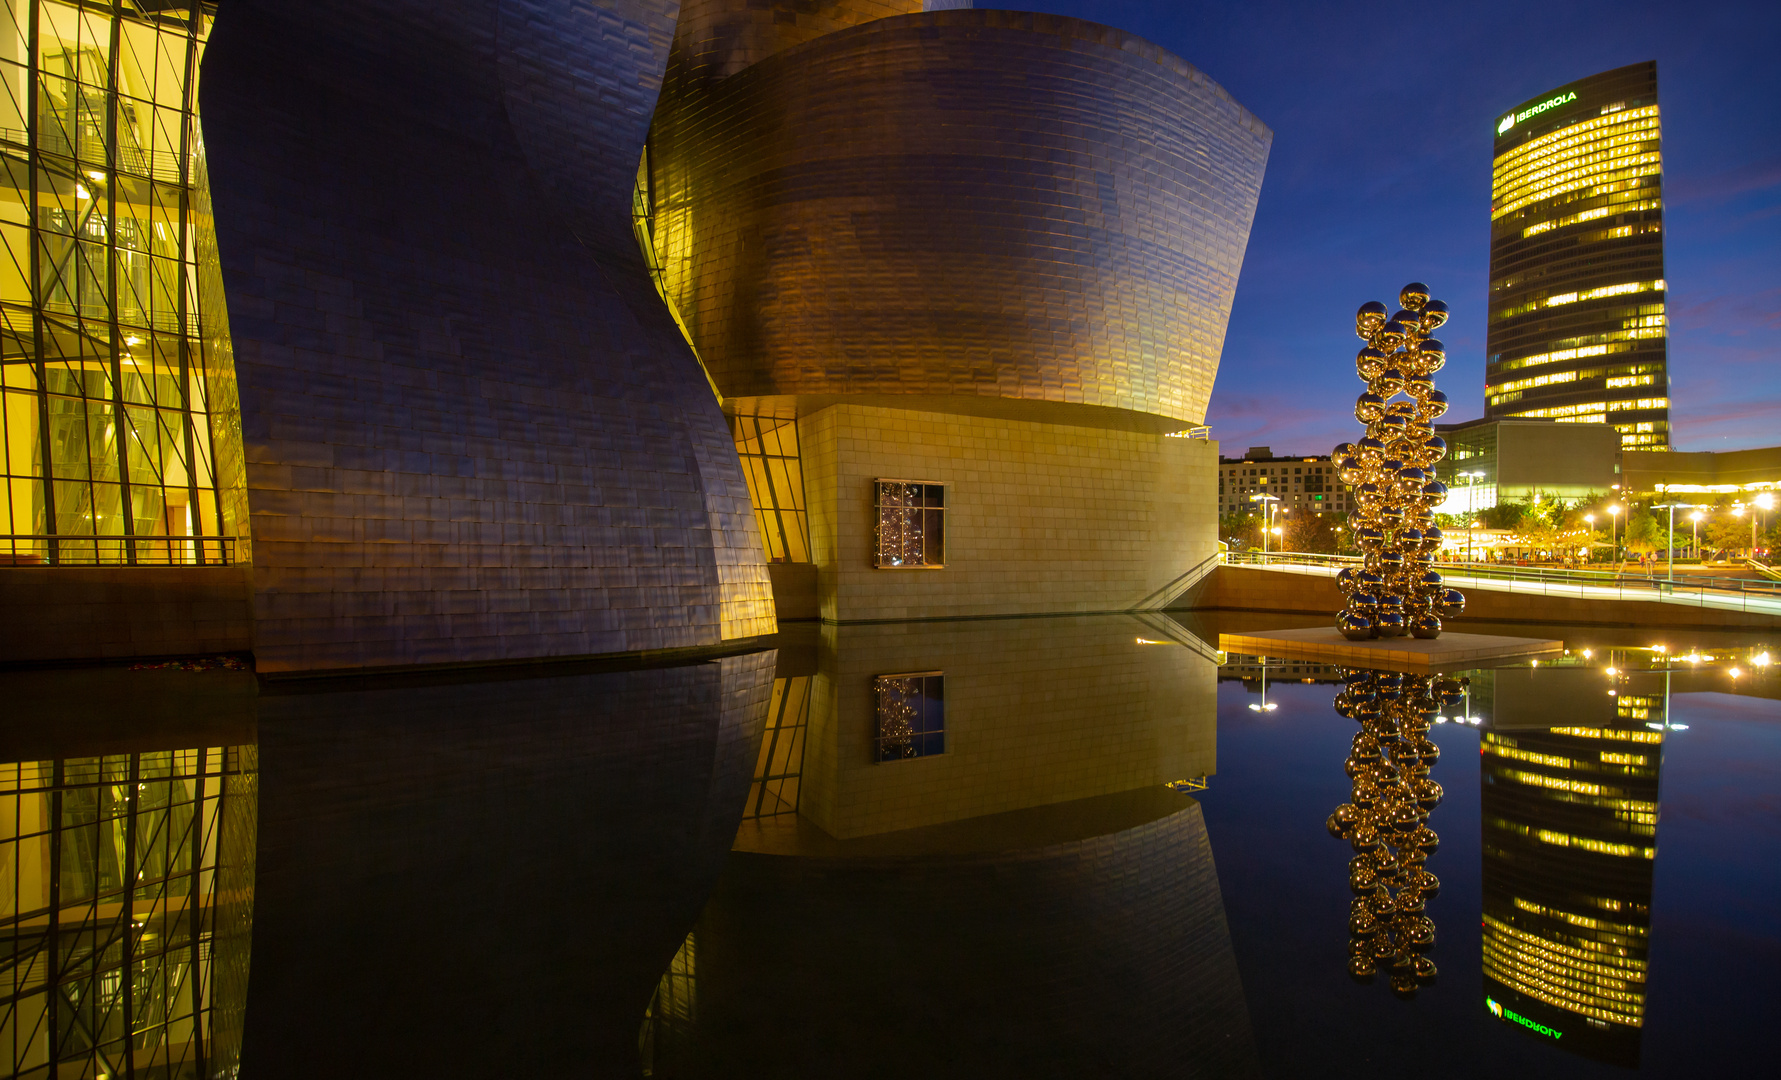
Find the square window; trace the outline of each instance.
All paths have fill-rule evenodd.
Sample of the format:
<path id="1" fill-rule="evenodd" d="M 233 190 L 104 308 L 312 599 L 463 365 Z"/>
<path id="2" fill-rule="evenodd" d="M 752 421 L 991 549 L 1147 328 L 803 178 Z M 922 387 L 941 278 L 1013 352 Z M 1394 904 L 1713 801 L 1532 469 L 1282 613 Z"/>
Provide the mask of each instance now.
<path id="1" fill-rule="evenodd" d="M 943 676 L 942 672 L 921 672 L 875 676 L 874 681 L 876 723 L 875 760 L 880 763 L 942 754 L 945 750 Z"/>
<path id="2" fill-rule="evenodd" d="M 879 479 L 875 481 L 875 514 L 877 526 L 876 568 L 931 568 L 944 566 L 944 532 L 945 486 L 941 483 Z"/>

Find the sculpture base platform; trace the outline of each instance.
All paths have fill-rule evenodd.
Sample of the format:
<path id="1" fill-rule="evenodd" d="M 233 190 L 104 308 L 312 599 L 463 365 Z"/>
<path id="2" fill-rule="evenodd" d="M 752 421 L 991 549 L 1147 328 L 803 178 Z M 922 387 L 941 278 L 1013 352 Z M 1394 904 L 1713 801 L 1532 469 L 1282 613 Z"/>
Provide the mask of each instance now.
<path id="1" fill-rule="evenodd" d="M 1219 648 L 1224 651 L 1358 667 L 1420 673 L 1499 666 L 1517 661 L 1563 655 L 1563 641 L 1555 640 L 1445 632 L 1439 637 L 1428 641 L 1409 637 L 1349 641 L 1334 626 L 1219 635 Z"/>

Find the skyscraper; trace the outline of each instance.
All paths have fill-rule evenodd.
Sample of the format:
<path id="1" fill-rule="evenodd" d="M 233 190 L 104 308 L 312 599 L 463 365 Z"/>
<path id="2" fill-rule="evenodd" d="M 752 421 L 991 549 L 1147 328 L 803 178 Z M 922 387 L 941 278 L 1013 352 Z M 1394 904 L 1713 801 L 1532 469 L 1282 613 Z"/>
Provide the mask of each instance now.
<path id="1" fill-rule="evenodd" d="M 1669 443 L 1665 287 L 1663 264 L 1660 129 L 1655 60 L 1594 75 L 1535 97 L 1498 118 L 1493 159 L 1490 291 L 1487 336 L 1486 417 L 1547 417 L 1563 422 L 1612 422 L 1625 447 L 1667 450 Z"/>

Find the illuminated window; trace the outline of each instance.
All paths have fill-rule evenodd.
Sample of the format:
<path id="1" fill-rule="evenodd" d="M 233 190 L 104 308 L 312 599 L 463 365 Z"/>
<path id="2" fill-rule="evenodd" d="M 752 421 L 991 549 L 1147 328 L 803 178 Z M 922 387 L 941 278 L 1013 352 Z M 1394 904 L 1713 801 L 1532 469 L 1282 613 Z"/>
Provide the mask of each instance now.
<path id="1" fill-rule="evenodd" d="M 810 563 L 807 516 L 796 419 L 739 415 L 731 418 L 732 433 L 770 562 Z"/>
<path id="2" fill-rule="evenodd" d="M 936 671 L 875 676 L 874 683 L 876 723 L 875 761 L 885 762 L 937 755 L 945 752 L 943 673 Z"/>
<path id="3" fill-rule="evenodd" d="M 877 553 L 875 565 L 879 568 L 929 568 L 944 566 L 944 525 L 945 487 L 942 483 L 889 480 L 875 480 L 877 533 Z"/>

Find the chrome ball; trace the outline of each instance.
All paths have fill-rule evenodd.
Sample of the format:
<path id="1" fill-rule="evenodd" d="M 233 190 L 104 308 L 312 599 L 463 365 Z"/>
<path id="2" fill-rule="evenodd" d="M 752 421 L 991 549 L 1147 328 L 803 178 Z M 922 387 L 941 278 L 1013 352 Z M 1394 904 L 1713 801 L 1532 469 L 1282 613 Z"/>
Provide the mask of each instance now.
<path id="1" fill-rule="evenodd" d="M 1370 339 L 1386 321 L 1387 309 L 1382 302 L 1372 301 L 1360 306 L 1355 317 L 1357 335 L 1363 339 Z"/>
<path id="2" fill-rule="evenodd" d="M 1448 306 L 1443 302 L 1436 300 L 1431 300 L 1424 304 L 1421 310 L 1421 324 L 1423 331 L 1427 333 L 1439 328 L 1447 322 L 1449 315 Z"/>
<path id="3" fill-rule="evenodd" d="M 1402 306 L 1413 311 L 1419 311 L 1429 302 L 1430 294 L 1428 286 L 1419 282 L 1413 282 L 1406 285 L 1400 290 L 1399 302 Z"/>

